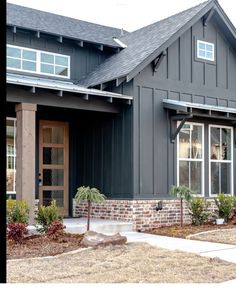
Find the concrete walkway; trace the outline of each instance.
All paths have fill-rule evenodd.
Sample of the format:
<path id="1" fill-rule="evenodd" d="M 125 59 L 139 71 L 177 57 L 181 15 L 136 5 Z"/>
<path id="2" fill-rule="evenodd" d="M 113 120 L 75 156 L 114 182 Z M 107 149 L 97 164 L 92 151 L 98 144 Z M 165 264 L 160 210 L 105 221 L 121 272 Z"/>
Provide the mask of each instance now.
<path id="1" fill-rule="evenodd" d="M 146 242 L 152 245 L 172 250 L 178 250 L 182 251 L 195 253 L 202 256 L 211 257 L 217 257 L 223 260 L 231 262 L 236 264 L 236 245 L 223 244 L 204 241 L 193 240 L 169 237 L 137 232 L 122 232 L 121 234 L 127 237 L 128 242 Z"/>

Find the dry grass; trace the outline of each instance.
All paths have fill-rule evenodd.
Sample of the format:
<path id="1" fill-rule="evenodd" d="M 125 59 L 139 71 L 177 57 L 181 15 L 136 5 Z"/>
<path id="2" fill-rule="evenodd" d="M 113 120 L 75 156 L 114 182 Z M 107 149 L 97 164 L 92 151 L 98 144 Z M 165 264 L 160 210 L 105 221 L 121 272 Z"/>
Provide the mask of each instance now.
<path id="1" fill-rule="evenodd" d="M 145 243 L 129 243 L 122 246 L 111 246 L 103 248 L 83 250 L 71 255 L 62 255 L 58 257 L 49 259 L 28 259 L 8 261 L 7 270 L 7 281 L 16 283 L 31 282 L 42 282 L 53 283 L 57 282 L 66 283 L 94 283 L 98 282 L 103 283 L 163 283 L 216 283 L 236 278 L 236 264 L 226 262 L 217 258 L 213 259 L 199 256 L 191 253 L 176 251 L 172 251 L 155 247 Z"/>
<path id="2" fill-rule="evenodd" d="M 187 238 L 191 239 L 206 241 L 221 243 L 230 244 L 236 245 L 236 227 L 235 229 L 221 230 L 215 231 L 211 231 L 201 234 L 197 235 L 193 235 Z"/>

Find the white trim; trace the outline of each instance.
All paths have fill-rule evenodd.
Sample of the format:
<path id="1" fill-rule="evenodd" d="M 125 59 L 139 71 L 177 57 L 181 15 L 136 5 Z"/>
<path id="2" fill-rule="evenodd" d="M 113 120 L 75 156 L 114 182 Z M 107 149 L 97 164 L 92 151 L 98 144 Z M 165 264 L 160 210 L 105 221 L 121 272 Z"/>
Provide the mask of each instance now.
<path id="1" fill-rule="evenodd" d="M 188 158 L 179 158 L 179 134 L 178 132 L 177 139 L 177 186 L 179 186 L 179 162 L 182 161 L 196 162 L 200 162 L 202 163 L 201 176 L 201 193 L 195 195 L 199 197 L 204 197 L 205 193 L 205 172 L 204 174 L 205 168 L 205 158 L 204 139 L 204 125 L 203 123 L 191 122 L 185 122 L 185 124 L 193 125 L 202 127 L 202 157 L 201 159 L 197 158 L 196 159 Z M 181 122 L 177 122 L 177 125 L 181 124 L 179 123 Z M 190 142 L 191 144 L 191 139 Z M 191 149 L 190 150 L 191 152 Z"/>
<path id="2" fill-rule="evenodd" d="M 200 40 L 197 40 L 197 58 L 198 58 L 214 62 L 215 60 L 215 47 L 214 43 L 212 43 Z M 212 54 L 212 58 L 206 57 L 199 55 L 199 44 L 208 45 L 210 45 L 212 48 Z M 204 50 L 206 54 L 207 51 L 208 50 Z M 207 52 L 211 52 L 211 51 L 209 51 Z M 201 48 L 200 50 L 202 50 Z"/>
<path id="3" fill-rule="evenodd" d="M 53 77 L 69 79 L 70 77 L 70 56 L 68 55 L 51 52 L 40 50 L 28 48 L 22 46 L 8 45 L 7 43 L 7 47 L 9 47 L 21 49 L 21 58 L 7 56 L 7 58 L 20 60 L 21 62 L 21 67 L 22 65 L 22 51 L 24 50 L 29 51 L 36 52 L 36 60 L 29 60 L 29 62 L 35 62 L 36 64 L 36 71 L 21 69 L 11 67 L 7 67 L 8 70 L 16 71 L 20 71 L 29 73 L 33 74 L 46 75 Z M 49 54 L 55 56 L 60 56 L 64 57 L 68 59 L 68 66 L 47 63 L 41 63 L 41 53 L 44 53 Z M 55 71 L 55 66 L 58 66 L 63 67 L 68 69 L 68 75 L 66 76 L 61 75 L 53 74 L 42 72 L 39 70 L 41 69 L 40 66 L 41 64 L 45 64 L 52 65 L 54 68 L 54 73 Z M 27 61 L 27 60 L 28 59 L 24 60 Z"/>
<path id="4" fill-rule="evenodd" d="M 230 163 L 231 165 L 231 188 L 231 193 L 229 194 L 227 193 L 226 195 L 234 195 L 233 191 L 234 185 L 233 170 L 234 172 L 233 161 L 234 157 L 233 152 L 233 128 L 232 126 L 216 125 L 210 124 L 208 130 L 208 147 L 209 153 L 208 157 L 209 165 L 209 197 L 215 197 L 218 195 L 216 194 L 212 194 L 211 191 L 211 163 Z M 220 128 L 220 144 L 222 140 L 222 128 L 230 129 L 231 131 L 231 160 L 219 160 L 211 159 L 211 130 L 212 126 L 214 128 Z M 223 191 L 218 191 L 221 192 Z"/>

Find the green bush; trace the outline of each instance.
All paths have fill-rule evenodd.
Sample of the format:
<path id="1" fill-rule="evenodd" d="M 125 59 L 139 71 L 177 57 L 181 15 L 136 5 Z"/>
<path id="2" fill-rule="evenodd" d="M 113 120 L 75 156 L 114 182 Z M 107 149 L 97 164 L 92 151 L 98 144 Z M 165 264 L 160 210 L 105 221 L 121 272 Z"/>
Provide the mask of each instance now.
<path id="1" fill-rule="evenodd" d="M 209 214 L 211 214 L 207 212 L 207 210 L 210 205 L 210 204 L 205 198 L 195 197 L 191 199 L 191 200 L 189 203 L 189 208 L 192 219 L 192 224 L 195 225 L 201 225 L 208 220 Z"/>
<path id="2" fill-rule="evenodd" d="M 7 223 L 17 223 L 28 224 L 29 218 L 29 212 L 30 210 L 28 205 L 26 201 L 24 200 L 14 200 L 10 198 L 7 201 Z"/>
<path id="3" fill-rule="evenodd" d="M 235 201 L 234 197 L 230 195 L 227 195 L 223 193 L 219 193 L 215 199 L 215 203 L 218 209 L 217 213 L 219 218 L 223 218 L 225 221 L 227 223 L 231 216 L 233 211 L 232 212 Z"/>
<path id="4" fill-rule="evenodd" d="M 59 215 L 58 208 L 56 205 L 56 201 L 54 199 L 49 206 L 40 206 L 35 218 L 36 224 L 37 225 L 36 228 L 40 233 L 47 233 L 49 228 L 50 224 L 57 220 L 62 221 L 62 217 L 63 216 Z M 37 226 L 40 225 L 41 227 Z"/>

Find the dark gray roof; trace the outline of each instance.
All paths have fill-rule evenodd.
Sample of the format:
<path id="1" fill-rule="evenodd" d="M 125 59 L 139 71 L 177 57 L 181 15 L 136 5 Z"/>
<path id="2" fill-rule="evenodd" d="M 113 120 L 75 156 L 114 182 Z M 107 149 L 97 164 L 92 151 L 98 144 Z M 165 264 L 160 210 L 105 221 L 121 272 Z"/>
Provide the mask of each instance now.
<path id="1" fill-rule="evenodd" d="M 100 25 L 67 17 L 34 9 L 13 4 L 7 2 L 7 25 L 9 25 L 28 29 L 63 36 L 70 38 L 116 47 L 120 47 L 113 39 L 113 37 L 121 37 L 121 29 Z M 127 33 L 126 30 L 122 32 Z"/>
<path id="2" fill-rule="evenodd" d="M 206 1 L 194 7 L 152 24 L 135 31 L 120 38 L 119 39 L 128 46 L 117 54 L 111 56 L 83 79 L 79 83 L 88 87 L 93 86 L 126 76 L 151 55 L 151 56 L 171 38 L 196 16 L 201 17 L 201 12 L 211 8 L 215 1 Z M 150 63 L 154 59 L 151 59 Z M 157 55 L 153 58 L 157 57 Z"/>

